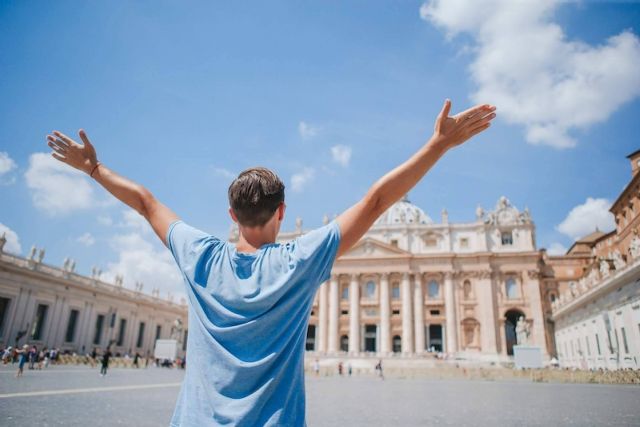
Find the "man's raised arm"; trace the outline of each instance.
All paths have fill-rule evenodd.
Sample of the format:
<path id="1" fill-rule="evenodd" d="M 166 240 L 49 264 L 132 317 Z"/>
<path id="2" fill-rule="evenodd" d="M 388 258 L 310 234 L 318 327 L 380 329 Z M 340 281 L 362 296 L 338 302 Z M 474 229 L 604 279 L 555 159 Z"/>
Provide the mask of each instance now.
<path id="1" fill-rule="evenodd" d="M 437 118 L 433 135 L 425 145 L 420 148 L 413 156 L 378 180 L 361 200 L 337 217 L 341 235 L 340 245 L 337 256 L 344 254 L 365 234 L 379 216 L 417 184 L 417 183 L 447 150 L 461 144 L 490 126 L 490 122 L 495 116 L 495 107 L 490 105 L 479 105 L 449 118 L 449 113 L 451 106 L 450 100 L 446 100 L 442 110 Z"/>
<path id="2" fill-rule="evenodd" d="M 156 199 L 151 192 L 144 187 L 130 180 L 119 175 L 98 161 L 95 149 L 84 131 L 80 130 L 79 135 L 84 145 L 77 144 L 73 139 L 57 131 L 47 136 L 47 142 L 53 151 L 52 156 L 58 160 L 86 173 L 93 178 L 115 197 L 145 217 L 164 244 L 169 245 L 165 240 L 169 225 L 179 218 L 176 214 Z"/>

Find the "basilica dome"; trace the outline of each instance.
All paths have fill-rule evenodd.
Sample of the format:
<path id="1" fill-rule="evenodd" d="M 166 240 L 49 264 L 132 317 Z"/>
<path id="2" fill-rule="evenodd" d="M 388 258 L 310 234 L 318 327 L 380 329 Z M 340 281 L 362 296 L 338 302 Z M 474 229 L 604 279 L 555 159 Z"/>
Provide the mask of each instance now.
<path id="1" fill-rule="evenodd" d="M 402 199 L 394 204 L 378 218 L 374 224 L 374 226 L 387 226 L 405 224 L 403 225 L 420 224 L 429 224 L 433 223 L 432 219 L 421 209 L 409 201 L 408 197 L 405 195 Z"/>

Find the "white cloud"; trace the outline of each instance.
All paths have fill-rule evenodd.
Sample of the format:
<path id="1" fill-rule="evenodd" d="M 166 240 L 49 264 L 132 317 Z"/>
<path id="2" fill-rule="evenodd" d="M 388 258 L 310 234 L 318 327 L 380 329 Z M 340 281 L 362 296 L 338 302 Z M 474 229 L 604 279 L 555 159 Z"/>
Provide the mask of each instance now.
<path id="1" fill-rule="evenodd" d="M 628 29 L 610 38 L 600 45 L 594 46 L 581 42 L 568 40 L 561 27 L 552 21 L 554 11 L 561 0 L 524 1 L 502 0 L 434 0 L 421 5 L 420 14 L 422 18 L 445 30 L 449 39 L 459 33 L 468 33 L 474 41 L 472 51 L 475 56 L 470 67 L 471 76 L 478 88 L 471 96 L 474 102 L 496 104 L 499 116 L 511 123 L 525 126 L 526 141 L 533 144 L 544 144 L 559 148 L 572 147 L 577 143 L 571 133 L 604 121 L 625 103 L 640 95 L 640 39 Z"/>
<path id="2" fill-rule="evenodd" d="M 307 183 L 311 181 L 315 174 L 315 170 L 309 167 L 305 167 L 301 172 L 293 174 L 291 178 L 291 183 L 292 191 L 299 192 L 303 190 Z"/>
<path id="3" fill-rule="evenodd" d="M 601 231 L 607 232 L 615 228 L 615 223 L 613 215 L 609 211 L 611 204 L 607 199 L 601 198 L 593 198 L 589 197 L 584 204 L 577 205 L 571 210 L 567 216 L 556 228 L 560 232 L 569 236 L 574 239 L 583 237 L 595 231 L 596 227 Z"/>
<path id="4" fill-rule="evenodd" d="M 551 243 L 547 249 L 547 253 L 550 255 L 563 255 L 567 252 L 567 248 L 563 245 L 561 243 L 555 242 Z"/>
<path id="5" fill-rule="evenodd" d="M 105 226 L 109 226 L 113 225 L 113 221 L 112 218 L 108 215 L 99 215 L 97 218 L 98 223 L 101 225 Z"/>
<path id="6" fill-rule="evenodd" d="M 17 167 L 15 161 L 11 158 L 7 152 L 0 152 L 0 184 L 7 185 L 15 183 L 15 177 L 6 177 L 7 173 L 8 174 Z"/>
<path id="7" fill-rule="evenodd" d="M 122 221 L 117 224 L 120 227 L 130 228 L 135 230 L 144 234 L 152 234 L 153 231 L 148 221 L 141 215 L 136 211 L 132 209 L 127 209 L 122 211 Z"/>
<path id="8" fill-rule="evenodd" d="M 56 160 L 46 153 L 33 153 L 29 159 L 29 167 L 25 174 L 27 186 L 31 191 L 33 202 L 36 207 L 50 214 L 65 214 L 78 209 L 88 209 L 106 203 L 98 201 L 94 194 L 93 188 L 83 173 Z"/>
<path id="9" fill-rule="evenodd" d="M 105 279 L 112 281 L 117 274 L 123 275 L 125 287 L 133 288 L 136 282 L 141 282 L 145 285 L 143 292 L 150 293 L 153 288 L 159 288 L 165 297 L 167 292 L 170 292 L 178 298 L 184 296 L 183 281 L 175 262 L 169 251 L 158 243 L 151 243 L 141 233 L 133 232 L 127 234 L 117 235 L 112 238 L 110 242 L 111 247 L 118 253 L 118 261 L 108 264 L 105 274 Z"/>
<path id="10" fill-rule="evenodd" d="M 237 176 L 237 175 L 231 171 L 225 168 L 219 167 L 212 167 L 213 171 L 216 175 L 220 176 L 229 180 L 234 180 Z"/>
<path id="11" fill-rule="evenodd" d="M 0 236 L 5 235 L 6 241 L 5 245 L 3 250 L 10 253 L 19 254 L 21 253 L 21 247 L 17 233 L 5 225 L 0 222 Z"/>
<path id="12" fill-rule="evenodd" d="M 300 121 L 298 125 L 298 131 L 300 135 L 303 140 L 308 140 L 313 138 L 313 137 L 317 136 L 319 129 L 316 127 L 303 121 Z"/>
<path id="13" fill-rule="evenodd" d="M 95 239 L 91 233 L 87 232 L 76 238 L 76 241 L 81 244 L 88 247 L 93 245 L 95 243 Z"/>
<path id="14" fill-rule="evenodd" d="M 332 147 L 331 148 L 331 152 L 333 160 L 344 167 L 347 167 L 349 164 L 352 152 L 351 146 L 341 145 L 337 145 Z"/>

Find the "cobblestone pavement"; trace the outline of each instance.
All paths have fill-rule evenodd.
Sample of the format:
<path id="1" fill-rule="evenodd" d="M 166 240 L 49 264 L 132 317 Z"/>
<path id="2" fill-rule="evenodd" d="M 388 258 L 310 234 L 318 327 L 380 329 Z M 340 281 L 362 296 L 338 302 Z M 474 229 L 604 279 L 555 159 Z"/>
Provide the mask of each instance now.
<path id="1" fill-rule="evenodd" d="M 388 379 L 384 381 L 369 377 L 316 377 L 307 375 L 307 417 L 309 427 L 338 426 L 409 426 L 454 425 L 493 426 L 497 425 L 596 426 L 640 425 L 640 387 L 578 384 L 546 384 L 523 381 L 496 382 L 486 381 L 407 379 Z M 182 371 L 156 368 L 142 369 L 112 369 L 106 377 L 100 377 L 96 368 L 56 366 L 44 371 L 26 371 L 22 379 L 13 378 L 14 370 L 7 367 L 0 367 L 0 425 L 7 426 L 164 426 L 168 425 L 183 375 Z"/>

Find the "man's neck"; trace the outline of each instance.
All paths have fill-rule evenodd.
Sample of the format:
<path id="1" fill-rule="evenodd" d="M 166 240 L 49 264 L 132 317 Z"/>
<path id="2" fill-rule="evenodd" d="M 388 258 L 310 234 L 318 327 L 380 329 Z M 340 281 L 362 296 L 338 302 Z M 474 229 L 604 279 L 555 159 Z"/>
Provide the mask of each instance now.
<path id="1" fill-rule="evenodd" d="M 273 243 L 275 242 L 275 239 L 272 239 L 265 236 L 258 236 L 260 235 L 252 236 L 246 236 L 241 232 L 239 236 L 238 242 L 236 244 L 236 250 L 240 252 L 250 253 L 255 252 L 260 249 L 263 245 Z"/>

